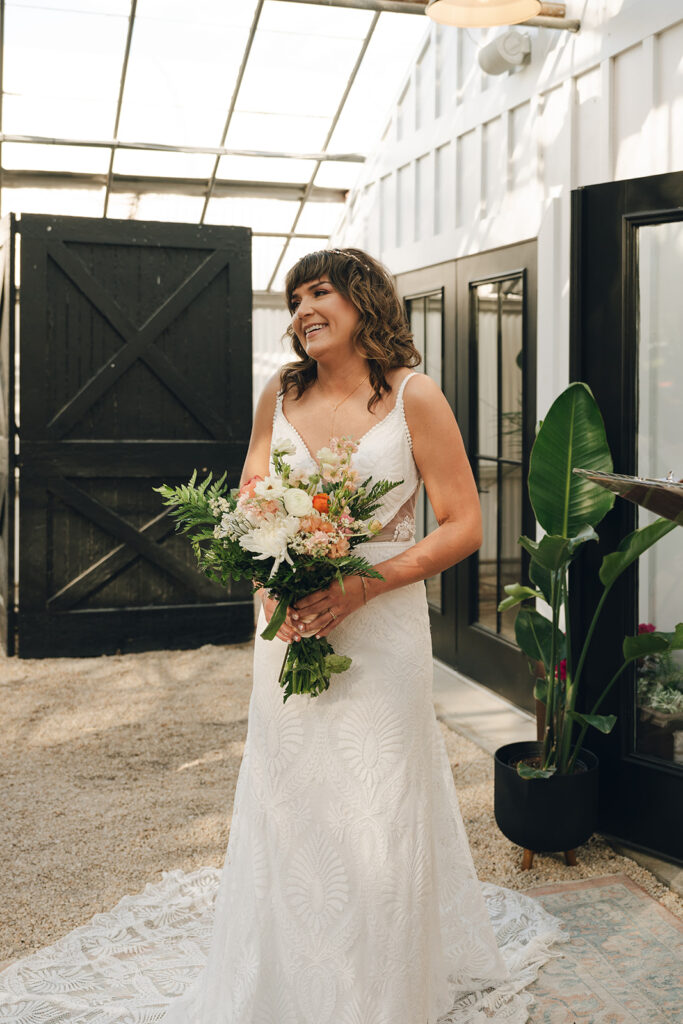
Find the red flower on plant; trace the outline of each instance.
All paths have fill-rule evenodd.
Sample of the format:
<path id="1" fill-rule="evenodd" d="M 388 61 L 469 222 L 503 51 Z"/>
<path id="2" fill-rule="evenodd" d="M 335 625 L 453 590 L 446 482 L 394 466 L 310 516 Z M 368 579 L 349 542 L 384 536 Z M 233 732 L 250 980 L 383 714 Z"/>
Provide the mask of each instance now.
<path id="1" fill-rule="evenodd" d="M 655 632 L 656 628 L 654 624 L 650 623 L 640 623 L 638 627 L 638 635 Z"/>
<path id="2" fill-rule="evenodd" d="M 567 664 L 566 659 L 562 659 L 559 665 L 559 673 L 561 681 L 565 682 L 567 677 Z M 556 665 L 555 670 L 555 676 L 557 679 L 558 673 L 558 668 Z"/>

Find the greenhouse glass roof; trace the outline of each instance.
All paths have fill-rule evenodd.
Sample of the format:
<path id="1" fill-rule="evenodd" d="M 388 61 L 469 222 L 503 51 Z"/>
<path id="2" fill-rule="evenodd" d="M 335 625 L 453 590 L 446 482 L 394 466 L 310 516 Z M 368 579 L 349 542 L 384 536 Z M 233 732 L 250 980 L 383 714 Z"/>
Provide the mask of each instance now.
<path id="1" fill-rule="evenodd" d="M 280 291 L 285 268 L 302 253 L 323 245 L 339 219 L 347 191 L 354 185 L 365 157 L 381 136 L 392 103 L 430 24 L 424 17 L 288 0 L 119 0 L 0 0 L 2 39 L 0 130 L 0 198 L 2 214 L 27 212 L 249 226 L 253 229 L 254 290 Z"/>

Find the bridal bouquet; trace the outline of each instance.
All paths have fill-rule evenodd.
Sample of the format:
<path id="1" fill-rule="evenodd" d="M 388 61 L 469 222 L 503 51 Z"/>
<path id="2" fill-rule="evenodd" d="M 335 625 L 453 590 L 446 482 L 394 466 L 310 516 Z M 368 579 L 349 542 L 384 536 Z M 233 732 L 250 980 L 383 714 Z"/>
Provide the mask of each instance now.
<path id="1" fill-rule="evenodd" d="M 352 457 L 358 447 L 352 440 L 334 438 L 316 454 L 320 466 L 312 473 L 292 469 L 285 458 L 296 450 L 288 439 L 274 441 L 272 452 L 274 474 L 265 478 L 254 477 L 238 489 L 228 489 L 225 475 L 211 484 L 211 473 L 201 484 L 196 484 L 196 470 L 187 485 L 157 487 L 176 522 L 176 530 L 188 534 L 201 572 L 223 585 L 244 578 L 251 580 L 255 590 L 265 586 L 278 603 L 262 637 L 272 641 L 286 618 L 287 608 L 299 599 L 329 586 L 336 579 L 344 590 L 343 576 L 355 575 L 383 579 L 367 560 L 353 553 L 355 546 L 375 535 L 381 527 L 373 517 L 383 497 L 402 481 L 359 482 L 357 471 L 352 468 Z M 294 693 L 308 693 L 315 697 L 329 686 L 331 674 L 347 671 L 352 659 L 336 654 L 325 637 L 303 636 L 296 643 L 288 645 L 279 678 L 285 701 Z"/>

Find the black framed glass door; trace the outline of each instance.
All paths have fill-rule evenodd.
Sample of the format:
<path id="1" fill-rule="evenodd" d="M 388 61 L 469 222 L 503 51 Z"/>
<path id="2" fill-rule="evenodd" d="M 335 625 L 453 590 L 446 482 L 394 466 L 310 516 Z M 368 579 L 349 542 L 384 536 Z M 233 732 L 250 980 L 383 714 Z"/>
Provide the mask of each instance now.
<path id="1" fill-rule="evenodd" d="M 454 262 L 449 262 L 406 274 L 397 277 L 397 286 L 404 300 L 415 343 L 423 359 L 421 370 L 433 378 L 455 410 L 455 314 L 454 297 L 455 291 Z M 453 666 L 456 656 L 455 570 L 451 569 L 426 581 L 434 656 Z M 416 535 L 419 539 L 435 529 L 438 525 L 425 491 L 421 489 L 416 510 Z"/>
<path id="2" fill-rule="evenodd" d="M 526 488 L 529 454 L 535 432 L 536 356 L 536 243 L 532 241 L 458 260 L 456 270 L 458 417 L 479 490 L 485 538 L 479 551 L 456 569 L 458 621 L 457 667 L 519 706 L 534 710 L 531 678 L 514 639 L 515 609 L 503 615 L 496 610 L 506 584 L 525 580 L 527 559 L 517 542 L 520 534 L 534 534 L 534 519 Z"/>
<path id="3" fill-rule="evenodd" d="M 571 377 L 590 384 L 603 414 L 616 472 L 654 477 L 683 476 L 683 343 L 680 336 L 683 319 L 683 172 L 586 187 L 572 194 L 572 282 Z M 593 733 L 590 744 L 601 762 L 601 831 L 637 847 L 683 862 L 679 809 L 683 804 L 683 665 L 676 655 L 670 659 L 648 659 L 633 670 L 600 711 L 618 714 L 617 726 L 609 736 Z M 653 626 L 666 632 L 683 619 L 683 529 L 671 532 L 619 581 L 595 633 L 587 663 L 585 704 L 592 702 L 618 666 L 623 636 Z M 595 604 L 592 575 L 603 553 L 614 549 L 622 537 L 651 518 L 630 502 L 619 500 L 600 528 L 602 550 L 586 553 L 586 573 L 577 569 L 574 617 L 584 631 Z"/>

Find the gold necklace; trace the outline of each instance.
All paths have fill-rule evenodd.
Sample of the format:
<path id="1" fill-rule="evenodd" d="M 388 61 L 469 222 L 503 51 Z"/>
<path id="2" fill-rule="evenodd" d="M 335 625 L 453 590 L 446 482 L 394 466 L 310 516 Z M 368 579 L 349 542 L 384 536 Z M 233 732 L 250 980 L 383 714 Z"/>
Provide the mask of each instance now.
<path id="1" fill-rule="evenodd" d="M 345 397 L 332 407 L 332 416 L 330 421 L 329 434 L 330 438 L 334 436 L 334 421 L 338 408 L 352 396 L 369 377 L 369 372 L 363 379 L 359 381 L 349 393 Z"/>

